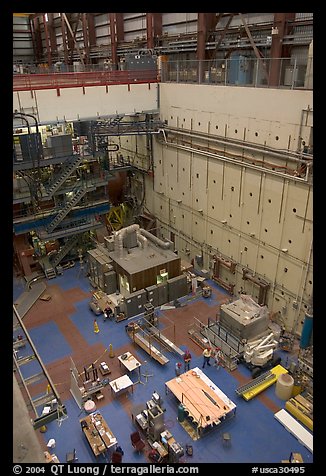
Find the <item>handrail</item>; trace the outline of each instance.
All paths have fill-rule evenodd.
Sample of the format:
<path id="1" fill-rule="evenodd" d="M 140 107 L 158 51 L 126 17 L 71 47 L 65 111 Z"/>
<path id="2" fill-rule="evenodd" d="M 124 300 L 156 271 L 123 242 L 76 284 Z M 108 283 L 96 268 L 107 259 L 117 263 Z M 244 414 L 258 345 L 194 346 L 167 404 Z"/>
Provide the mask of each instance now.
<path id="1" fill-rule="evenodd" d="M 13 76 L 13 91 L 41 90 L 46 89 L 54 89 L 78 87 L 85 87 L 105 85 L 122 84 L 139 84 L 153 82 L 158 82 L 157 70 L 129 70 L 127 71 L 112 71 L 90 72 L 74 72 L 38 74 L 22 74 Z"/>

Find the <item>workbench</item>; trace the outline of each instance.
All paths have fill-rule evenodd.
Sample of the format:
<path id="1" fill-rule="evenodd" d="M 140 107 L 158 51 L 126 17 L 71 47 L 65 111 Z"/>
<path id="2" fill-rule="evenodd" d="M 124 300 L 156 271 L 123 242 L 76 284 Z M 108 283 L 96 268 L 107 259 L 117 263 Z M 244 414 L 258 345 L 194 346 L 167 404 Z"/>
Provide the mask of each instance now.
<path id="1" fill-rule="evenodd" d="M 131 388 L 133 394 L 133 385 L 134 385 L 132 381 L 127 374 L 122 376 L 109 382 L 109 384 L 111 388 L 111 390 L 114 394 L 116 396 L 127 391 Z"/>
<path id="2" fill-rule="evenodd" d="M 130 373 L 137 369 L 138 371 L 138 383 L 141 379 L 140 369 L 141 365 L 141 364 L 130 352 L 126 352 L 118 357 L 120 367 L 122 364 L 124 368 Z"/>
<path id="3" fill-rule="evenodd" d="M 196 367 L 165 383 L 166 390 L 170 390 L 183 405 L 186 413 L 193 421 L 196 424 L 199 431 L 213 425 L 217 425 L 228 416 L 235 414 L 236 406 L 198 367 Z"/>
<path id="4" fill-rule="evenodd" d="M 104 453 L 109 449 L 115 447 L 117 444 L 117 440 L 113 433 L 110 429 L 102 415 L 98 412 L 94 412 L 80 420 L 81 427 L 93 452 L 96 457 Z"/>

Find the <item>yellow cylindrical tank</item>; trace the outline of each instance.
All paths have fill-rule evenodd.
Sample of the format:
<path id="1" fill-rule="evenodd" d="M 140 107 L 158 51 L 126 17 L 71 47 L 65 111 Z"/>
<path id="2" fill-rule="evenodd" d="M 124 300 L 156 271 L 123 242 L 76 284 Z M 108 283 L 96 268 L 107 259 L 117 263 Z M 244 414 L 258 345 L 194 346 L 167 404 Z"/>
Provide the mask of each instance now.
<path id="1" fill-rule="evenodd" d="M 277 397 L 283 400 L 287 400 L 291 398 L 294 384 L 294 380 L 292 376 L 288 374 L 280 374 L 278 378 L 276 384 L 276 388 L 275 392 Z"/>

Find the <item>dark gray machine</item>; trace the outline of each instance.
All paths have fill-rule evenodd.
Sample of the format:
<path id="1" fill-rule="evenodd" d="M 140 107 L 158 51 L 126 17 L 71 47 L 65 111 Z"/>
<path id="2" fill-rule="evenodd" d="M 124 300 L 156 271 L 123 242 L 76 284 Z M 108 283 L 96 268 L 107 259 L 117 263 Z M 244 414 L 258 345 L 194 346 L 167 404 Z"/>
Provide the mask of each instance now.
<path id="1" fill-rule="evenodd" d="M 157 66 L 157 58 L 156 56 L 146 52 L 139 51 L 139 54 L 126 54 L 125 59 L 126 70 L 155 70 Z"/>
<path id="2" fill-rule="evenodd" d="M 148 426 L 148 438 L 153 441 L 160 441 L 160 434 L 165 430 L 164 421 L 164 412 L 161 407 L 154 403 L 153 404 L 151 399 L 147 404 Z"/>

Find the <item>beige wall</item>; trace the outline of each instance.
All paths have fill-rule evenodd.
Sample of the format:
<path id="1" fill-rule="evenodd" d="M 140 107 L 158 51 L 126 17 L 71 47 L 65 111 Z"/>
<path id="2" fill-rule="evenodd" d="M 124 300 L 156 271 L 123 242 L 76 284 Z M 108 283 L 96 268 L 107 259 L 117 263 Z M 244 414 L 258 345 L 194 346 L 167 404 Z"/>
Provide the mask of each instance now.
<path id="1" fill-rule="evenodd" d="M 313 108 L 312 91 L 302 90 L 272 89 L 229 86 L 190 85 L 166 83 L 160 85 L 160 111 L 162 120 L 167 120 L 169 125 L 211 133 L 237 139 L 243 139 L 247 141 L 262 144 L 281 149 L 297 150 L 302 109 Z M 301 136 L 308 144 L 311 124 L 310 122 L 302 129 Z"/>
<path id="2" fill-rule="evenodd" d="M 16 92 L 13 96 L 13 108 L 21 112 L 21 108 L 27 109 L 33 107 L 38 113 L 39 122 L 86 119 L 98 116 L 103 116 L 126 113 L 138 112 L 157 109 L 157 84 L 151 84 L 150 90 L 147 84 L 130 85 L 130 91 L 127 85 L 117 85 L 109 86 L 107 93 L 105 86 L 97 87 L 86 87 L 83 95 L 83 88 L 64 88 L 60 89 L 60 96 L 58 96 L 56 90 L 42 90 L 34 91 L 32 97 L 31 92 Z"/>
<path id="3" fill-rule="evenodd" d="M 299 331 L 312 291 L 312 186 L 305 180 L 271 173 L 267 170 L 258 170 L 210 157 L 163 145 L 155 140 L 154 157 L 155 174 L 154 181 L 154 190 L 148 186 L 146 192 L 147 205 L 161 222 L 163 236 L 170 238 L 170 231 L 176 233 L 176 247 L 183 258 L 191 259 L 198 254 L 204 254 L 204 268 L 209 269 L 212 255 L 217 252 L 238 262 L 235 276 L 227 270 L 222 271 L 225 280 L 235 285 L 235 295 L 243 290 L 258 299 L 258 287 L 242 279 L 242 268 L 246 267 L 270 283 L 268 295 L 268 305 L 271 311 L 275 312 L 289 330 L 295 327 Z M 312 106 L 312 92 L 285 90 L 197 85 L 160 84 L 160 106 L 161 120 L 168 120 L 168 125 L 241 139 L 245 136 L 248 141 L 280 148 L 288 148 L 296 150 L 302 110 Z M 312 113 L 309 124 L 301 128 L 302 136 L 310 134 Z"/>
<path id="4" fill-rule="evenodd" d="M 181 257 L 188 260 L 203 252 L 205 269 L 210 269 L 212 255 L 217 252 L 238 262 L 235 275 L 230 275 L 228 270 L 222 270 L 222 278 L 235 285 L 235 295 L 242 290 L 258 298 L 258 287 L 242 279 L 242 268 L 247 267 L 269 282 L 268 305 L 284 322 L 288 329 L 295 327 L 299 331 L 312 291 L 312 186 L 305 181 L 243 166 L 197 153 L 161 145 L 153 136 L 155 176 L 146 178 L 146 207 L 157 217 L 162 228 L 162 236 L 170 237 L 170 231 L 176 234 L 176 246 Z M 312 109 L 312 91 L 177 84 L 159 84 L 160 96 L 160 118 L 172 126 L 266 145 L 272 148 L 297 150 L 300 135 L 308 144 L 312 126 L 312 113 L 306 114 L 304 125 L 300 126 L 303 110 Z M 30 92 L 14 93 L 13 108 L 27 112 L 38 111 L 40 122 L 79 119 L 121 113 L 157 109 L 157 85 L 132 85 L 129 92 L 127 86 L 111 86 L 107 94 L 104 87 L 86 88 L 84 96 L 82 88 L 62 90 L 60 97 L 52 90 L 36 91 L 32 97 Z M 128 136 L 112 139 L 120 144 L 123 155 L 129 155 L 137 167 L 147 170 L 149 164 L 145 137 Z M 143 179 L 137 175 L 138 183 Z"/>

